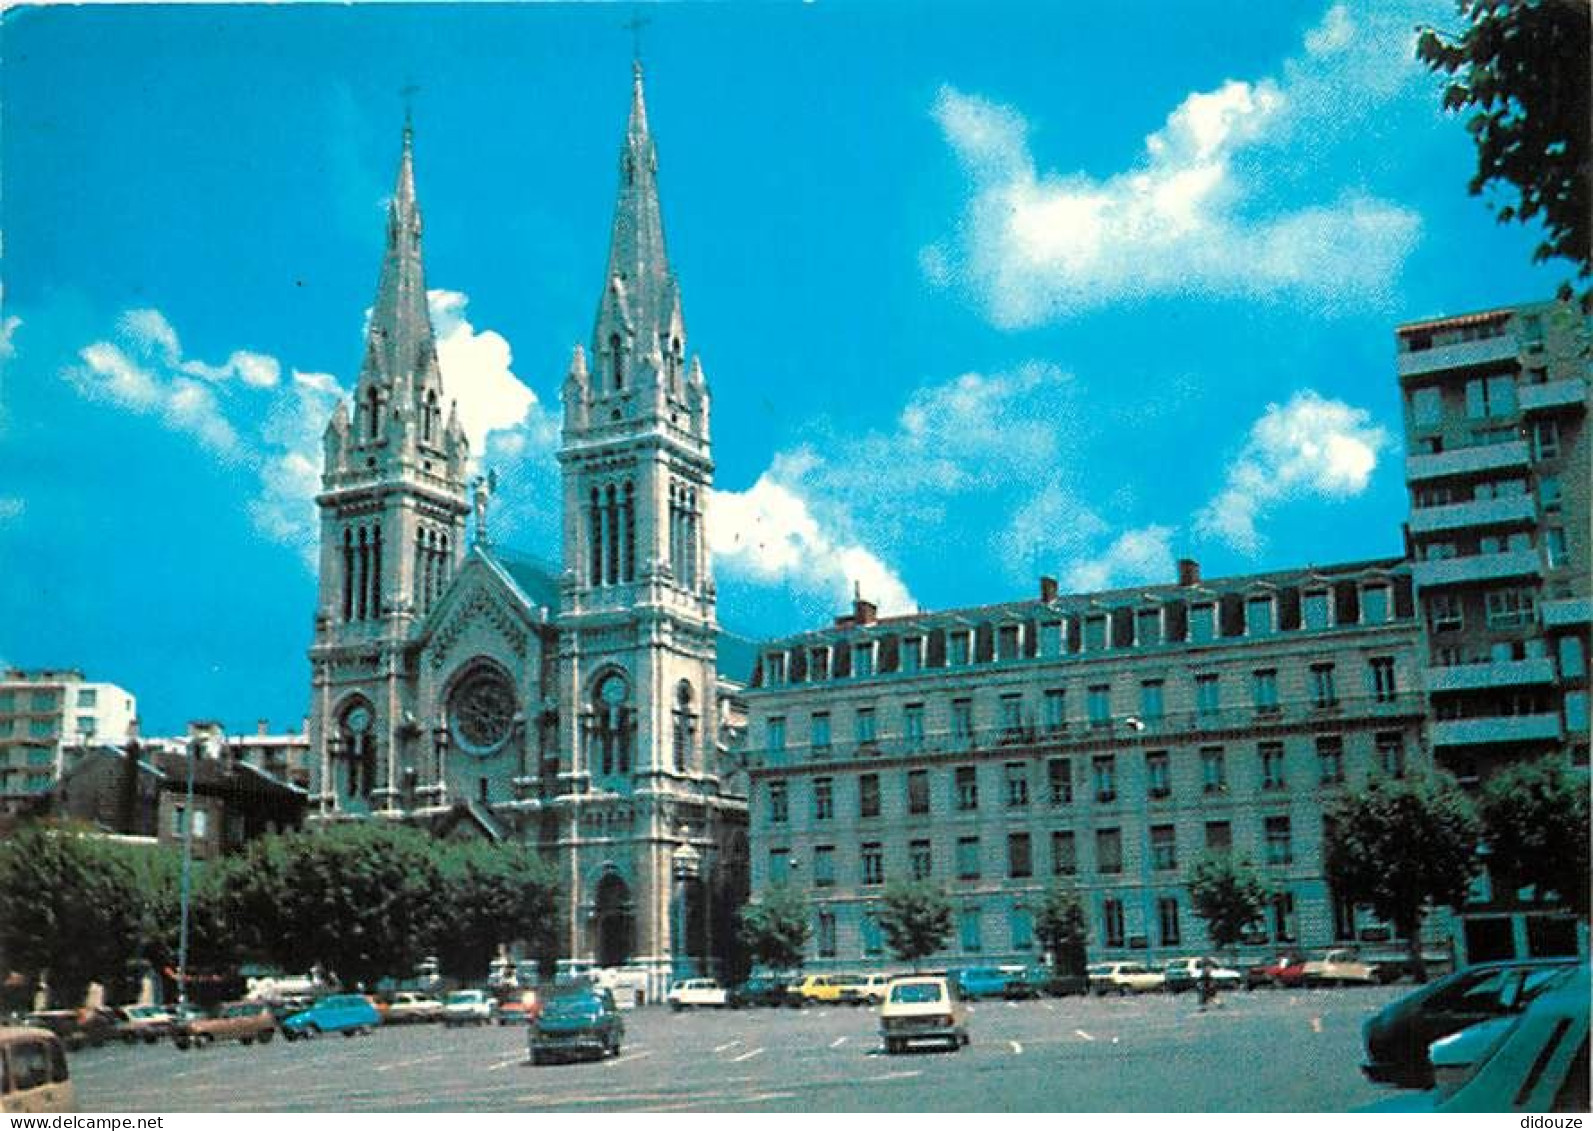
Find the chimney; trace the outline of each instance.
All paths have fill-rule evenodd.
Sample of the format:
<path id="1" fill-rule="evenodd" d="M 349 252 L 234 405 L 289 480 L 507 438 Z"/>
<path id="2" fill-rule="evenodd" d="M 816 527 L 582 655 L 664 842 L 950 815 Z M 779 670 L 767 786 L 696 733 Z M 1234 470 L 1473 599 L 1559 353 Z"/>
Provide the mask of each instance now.
<path id="1" fill-rule="evenodd" d="M 257 720 L 257 735 L 263 737 L 269 734 L 268 719 L 262 718 Z"/>
<path id="2" fill-rule="evenodd" d="M 874 623 L 877 618 L 877 606 L 861 597 L 860 583 L 854 581 L 854 597 L 852 619 L 856 625 L 866 625 Z"/>
<path id="3" fill-rule="evenodd" d="M 1177 561 L 1178 583 L 1180 587 L 1191 587 L 1199 584 L 1201 580 L 1200 569 L 1198 561 L 1190 558 L 1182 558 Z"/>
<path id="4" fill-rule="evenodd" d="M 1058 595 L 1058 582 L 1055 577 L 1044 575 L 1039 578 L 1040 588 L 1040 600 L 1044 603 L 1054 602 Z"/>

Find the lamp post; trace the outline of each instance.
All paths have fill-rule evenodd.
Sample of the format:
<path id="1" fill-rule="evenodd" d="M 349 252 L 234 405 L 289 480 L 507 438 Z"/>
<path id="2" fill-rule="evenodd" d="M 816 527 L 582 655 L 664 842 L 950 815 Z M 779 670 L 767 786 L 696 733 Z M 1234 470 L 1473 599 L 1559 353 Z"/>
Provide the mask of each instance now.
<path id="1" fill-rule="evenodd" d="M 180 923 L 178 969 L 178 1002 L 180 1007 L 188 1005 L 187 963 L 189 946 L 192 845 L 194 813 L 195 764 L 200 753 L 202 739 L 195 737 L 188 744 L 185 802 L 183 813 L 184 835 L 180 887 Z"/>

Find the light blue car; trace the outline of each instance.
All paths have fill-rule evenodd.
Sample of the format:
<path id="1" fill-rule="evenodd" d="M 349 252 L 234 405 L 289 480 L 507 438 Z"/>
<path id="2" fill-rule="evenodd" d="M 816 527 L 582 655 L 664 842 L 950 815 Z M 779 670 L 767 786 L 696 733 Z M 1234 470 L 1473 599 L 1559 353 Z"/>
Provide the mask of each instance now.
<path id="1" fill-rule="evenodd" d="M 341 1032 L 347 1037 L 369 1032 L 381 1024 L 381 1016 L 368 998 L 357 994 L 339 994 L 320 998 L 310 1008 L 286 1018 L 281 1024 L 285 1037 L 291 1041 L 301 1038 L 312 1038 L 324 1033 Z"/>

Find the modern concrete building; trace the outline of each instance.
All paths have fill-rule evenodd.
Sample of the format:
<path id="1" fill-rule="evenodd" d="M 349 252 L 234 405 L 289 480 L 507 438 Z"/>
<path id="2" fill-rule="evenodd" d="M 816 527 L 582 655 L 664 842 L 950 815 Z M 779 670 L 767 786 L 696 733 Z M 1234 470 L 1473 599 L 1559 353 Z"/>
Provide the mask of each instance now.
<path id="1" fill-rule="evenodd" d="M 933 877 L 953 895 L 956 924 L 945 962 L 1035 961 L 1034 899 L 1057 875 L 1073 879 L 1087 904 L 1092 958 L 1158 958 L 1200 951 L 1209 945 L 1183 880 L 1191 860 L 1209 849 L 1243 854 L 1260 866 L 1278 894 L 1253 947 L 1391 941 L 1389 929 L 1336 898 L 1323 878 L 1323 807 L 1330 798 L 1377 775 L 1400 776 L 1429 764 L 1419 633 L 1408 564 L 1394 559 L 1203 581 L 1193 561 L 1181 563 L 1178 584 L 1065 596 L 1046 578 L 1034 600 L 879 620 L 863 600 L 830 628 L 767 643 L 747 698 L 753 889 L 788 881 L 808 890 L 814 910 L 813 968 L 888 963 L 874 913 L 884 884 L 894 878 Z"/>
<path id="2" fill-rule="evenodd" d="M 90 743 L 119 743 L 126 739 L 136 723 L 136 697 L 118 685 L 88 681 L 80 670 L 8 670 L 0 678 L 0 810 L 13 814 L 31 799 L 47 793 L 68 767 L 68 751 Z"/>
<path id="3" fill-rule="evenodd" d="M 1587 315 L 1572 302 L 1550 302 L 1495 309 L 1398 327 L 1398 373 L 1403 396 L 1410 502 L 1408 540 L 1423 630 L 1423 676 L 1429 697 L 1436 761 L 1468 785 L 1479 785 L 1503 765 L 1540 756 L 1564 757 L 1579 768 L 1588 766 L 1590 581 L 1590 448 L 1587 422 L 1593 337 Z M 1509 892 L 1491 892 L 1485 883 L 1463 929 L 1467 952 L 1475 959 L 1533 953 L 1543 945 L 1534 935 L 1567 929 Z"/>

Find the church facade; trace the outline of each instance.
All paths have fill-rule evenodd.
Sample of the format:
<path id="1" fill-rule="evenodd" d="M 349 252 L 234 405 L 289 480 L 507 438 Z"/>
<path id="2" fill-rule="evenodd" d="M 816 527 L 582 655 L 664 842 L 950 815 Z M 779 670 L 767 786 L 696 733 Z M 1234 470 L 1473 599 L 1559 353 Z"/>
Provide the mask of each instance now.
<path id="1" fill-rule="evenodd" d="M 563 968 L 624 967 L 645 971 L 652 994 L 678 973 L 710 969 L 728 952 L 729 924 L 747 886 L 746 803 L 721 777 L 722 738 L 753 656 L 719 631 L 706 527 L 713 472 L 707 383 L 698 359 L 687 354 L 680 291 L 667 257 L 641 70 L 636 68 L 608 258 L 590 350 L 577 346 L 563 387 L 562 562 L 556 569 L 488 542 L 488 482 L 471 474 L 468 441 L 445 392 L 427 307 L 411 132 L 407 124 L 378 288 L 352 407 L 340 403 L 325 431 L 318 603 L 313 647 L 310 741 L 320 760 L 312 803 L 318 821 L 382 819 L 534 843 L 559 872 L 562 898 L 560 964 Z"/>

